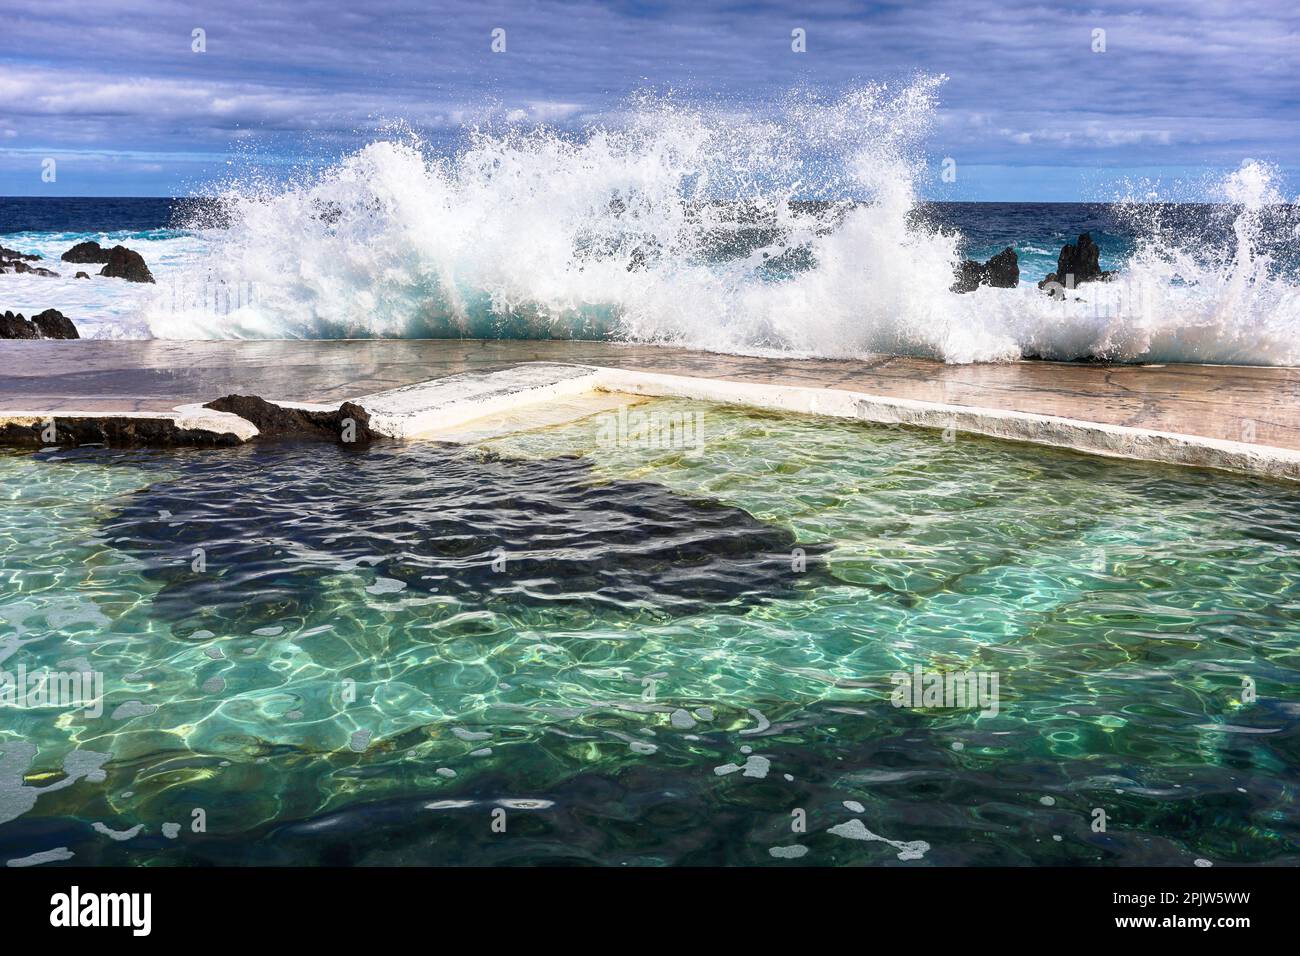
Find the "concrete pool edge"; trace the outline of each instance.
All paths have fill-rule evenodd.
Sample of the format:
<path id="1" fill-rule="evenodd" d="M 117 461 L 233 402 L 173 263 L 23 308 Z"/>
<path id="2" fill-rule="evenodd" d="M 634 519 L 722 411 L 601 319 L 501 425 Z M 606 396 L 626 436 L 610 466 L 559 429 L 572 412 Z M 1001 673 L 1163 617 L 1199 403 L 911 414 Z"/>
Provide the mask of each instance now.
<path id="1" fill-rule="evenodd" d="M 1066 449 L 1101 456 L 1214 469 L 1292 481 L 1300 480 L 1300 450 L 1191 434 L 971 404 L 937 402 L 835 387 L 779 384 L 552 361 L 531 361 L 431 378 L 349 399 L 370 415 L 370 428 L 380 436 L 400 440 L 436 439 L 468 423 L 595 392 L 621 393 L 644 398 L 677 398 L 945 431 Z M 243 418 L 187 402 L 167 412 L 65 411 L 0 411 L 0 444 L 31 446 L 45 444 L 35 438 L 50 421 L 76 438 L 120 434 L 134 438 L 134 444 L 230 445 L 256 438 L 259 429 Z M 331 410 L 338 405 L 269 399 L 284 408 Z"/>
<path id="2" fill-rule="evenodd" d="M 371 414 L 375 430 L 396 438 L 433 438 L 464 423 L 592 389 L 651 398 L 675 398 L 740 405 L 767 410 L 853 419 L 878 424 L 897 424 L 1060 448 L 1101 456 L 1214 469 L 1287 480 L 1300 480 L 1300 451 L 1256 444 L 1026 412 L 889 397 L 844 389 L 746 382 L 636 370 L 542 362 L 524 363 L 499 371 L 464 373 L 356 399 Z M 553 382 L 535 374 L 547 369 L 557 372 Z"/>
<path id="3" fill-rule="evenodd" d="M 601 368 L 600 388 L 655 398 L 680 398 L 741 405 L 775 411 L 854 419 L 879 424 L 894 424 L 960 433 L 1066 449 L 1092 455 L 1214 469 L 1287 480 L 1300 480 L 1300 451 L 1255 444 L 1025 412 L 888 397 L 842 389 L 752 383 Z"/>
<path id="4" fill-rule="evenodd" d="M 1100 456 L 1213 469 L 1286 480 L 1300 480 L 1300 451 L 1255 444 L 1025 412 L 888 397 L 844 389 L 757 383 L 592 366 L 568 366 L 572 371 L 546 389 L 533 380 L 515 392 L 503 386 L 528 365 L 565 368 L 557 363 L 527 363 L 496 372 L 464 373 L 465 382 L 476 381 L 479 388 L 491 391 L 492 400 L 477 403 L 468 387 L 443 417 L 435 396 L 446 393 L 449 379 L 439 379 L 356 400 L 377 418 L 367 401 L 383 404 L 388 396 L 399 392 L 407 418 L 401 431 L 391 437 L 433 438 L 464 423 L 533 404 L 557 394 L 573 395 L 586 388 L 650 398 L 674 398 L 739 405 L 766 410 L 852 419 L 878 424 L 905 425 L 1059 448 Z M 420 420 L 426 430 L 411 430 L 405 423 Z"/>

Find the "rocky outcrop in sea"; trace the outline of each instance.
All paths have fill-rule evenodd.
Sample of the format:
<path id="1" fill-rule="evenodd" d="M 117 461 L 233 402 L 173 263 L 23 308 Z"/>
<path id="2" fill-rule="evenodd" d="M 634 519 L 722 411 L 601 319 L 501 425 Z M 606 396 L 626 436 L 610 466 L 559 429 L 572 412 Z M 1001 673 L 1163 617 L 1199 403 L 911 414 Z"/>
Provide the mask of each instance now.
<path id="1" fill-rule="evenodd" d="M 30 265 L 42 258 L 38 255 L 32 254 L 26 254 L 0 246 L 0 274 L 12 273 L 17 274 L 31 274 L 43 276 L 57 276 L 58 273 L 43 267 Z"/>
<path id="2" fill-rule="evenodd" d="M 952 292 L 963 293 L 972 292 L 981 285 L 1002 288 L 1015 288 L 1019 282 L 1019 270 L 1017 253 L 1012 247 L 1008 247 L 983 263 L 972 259 L 963 260 L 956 273 L 956 280 L 951 288 Z"/>
<path id="3" fill-rule="evenodd" d="M 139 253 L 124 246 L 118 245 L 107 250 L 95 241 L 85 241 L 75 245 L 60 256 L 63 261 L 79 264 L 103 264 L 99 274 L 103 276 L 121 278 L 134 282 L 151 283 L 155 281 L 144 259 Z"/>
<path id="4" fill-rule="evenodd" d="M 1050 274 L 1038 283 L 1038 288 L 1047 291 L 1049 295 L 1063 294 L 1063 289 L 1071 289 L 1084 282 L 1109 281 L 1115 274 L 1111 271 L 1105 271 L 1100 268 L 1099 261 L 1100 250 L 1088 233 L 1082 233 L 1074 244 L 1065 244 L 1060 252 L 1056 271 Z"/>
<path id="5" fill-rule="evenodd" d="M 16 314 L 11 311 L 7 311 L 0 315 L 0 339 L 76 339 L 81 338 L 73 322 L 56 309 L 48 309 L 27 319 L 20 313 Z"/>

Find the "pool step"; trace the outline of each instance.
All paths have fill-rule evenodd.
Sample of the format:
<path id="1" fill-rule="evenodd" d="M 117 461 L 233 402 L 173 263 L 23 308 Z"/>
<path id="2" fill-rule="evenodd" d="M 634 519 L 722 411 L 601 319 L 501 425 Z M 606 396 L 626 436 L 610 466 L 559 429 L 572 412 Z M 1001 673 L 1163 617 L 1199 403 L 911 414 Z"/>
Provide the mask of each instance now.
<path id="1" fill-rule="evenodd" d="M 606 391 L 595 391 L 573 396 L 560 397 L 541 404 L 528 404 L 426 434 L 423 439 L 463 444 L 475 444 L 521 432 L 569 424 L 604 413 L 616 412 L 619 408 L 628 408 L 651 401 L 649 397 Z"/>
<path id="2" fill-rule="evenodd" d="M 380 435 L 400 439 L 415 439 L 449 434 L 452 429 L 489 416 L 513 412 L 525 406 L 547 403 L 592 392 L 599 385 L 599 371 L 586 366 L 539 362 L 515 365 L 490 371 L 467 372 L 360 397 L 353 400 L 370 414 L 370 428 Z"/>

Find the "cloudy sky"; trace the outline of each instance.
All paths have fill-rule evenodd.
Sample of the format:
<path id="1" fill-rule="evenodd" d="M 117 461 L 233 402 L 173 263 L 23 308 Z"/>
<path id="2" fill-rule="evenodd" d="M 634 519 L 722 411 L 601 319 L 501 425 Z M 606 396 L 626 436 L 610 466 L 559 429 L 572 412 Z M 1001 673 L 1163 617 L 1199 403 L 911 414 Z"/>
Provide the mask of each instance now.
<path id="1" fill-rule="evenodd" d="M 359 147 L 399 120 L 419 129 L 441 148 L 453 149 L 459 132 L 482 119 L 574 127 L 615 121 L 631 95 L 650 88 L 740 111 L 761 111 L 796 87 L 832 94 L 872 80 L 900 83 L 917 72 L 947 74 L 940 112 L 927 143 L 928 155 L 958 160 L 958 182 L 927 187 L 929 194 L 955 199 L 1064 200 L 1111 198 L 1121 181 L 1200 182 L 1254 157 L 1282 167 L 1288 196 L 1300 195 L 1300 6 L 1292 0 L 1101 0 L 1088 4 L 916 0 L 782 3 L 675 0 L 660 3 L 530 0 L 208 0 L 0 0 L 0 195 L 169 195 L 202 192 L 204 184 L 253 164 L 265 170 L 288 170 L 305 157 L 324 158 Z M 806 54 L 790 50 L 794 28 L 806 30 Z M 492 30 L 505 29 L 506 53 L 491 52 Z M 42 160 L 57 161 L 56 182 L 42 182 Z M 206 31 L 206 53 L 192 50 L 194 29 Z M 1093 52 L 1095 30 L 1105 30 L 1105 52 Z"/>

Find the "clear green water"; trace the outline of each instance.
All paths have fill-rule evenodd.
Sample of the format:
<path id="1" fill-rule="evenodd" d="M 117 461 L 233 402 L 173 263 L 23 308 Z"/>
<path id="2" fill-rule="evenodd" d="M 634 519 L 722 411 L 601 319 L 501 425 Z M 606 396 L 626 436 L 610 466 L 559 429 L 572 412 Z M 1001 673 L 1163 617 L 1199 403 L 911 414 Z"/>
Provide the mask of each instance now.
<path id="1" fill-rule="evenodd" d="M 657 401 L 646 408 L 702 414 L 703 453 L 603 445 L 600 419 L 513 436 L 467 451 L 427 445 L 357 451 L 281 445 L 212 452 L 0 454 L 0 670 L 91 667 L 105 675 L 104 713 L 0 708 L 0 860 L 66 847 L 73 863 L 516 863 L 849 865 L 1295 863 L 1300 752 L 1300 491 L 1285 485 L 874 426 Z M 998 712 L 893 707 L 891 674 L 919 665 L 928 672 L 982 671 L 999 677 Z M 1258 695 L 1242 704 L 1245 677 Z"/>

